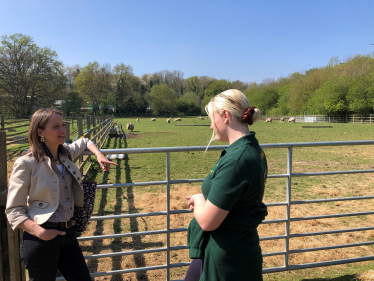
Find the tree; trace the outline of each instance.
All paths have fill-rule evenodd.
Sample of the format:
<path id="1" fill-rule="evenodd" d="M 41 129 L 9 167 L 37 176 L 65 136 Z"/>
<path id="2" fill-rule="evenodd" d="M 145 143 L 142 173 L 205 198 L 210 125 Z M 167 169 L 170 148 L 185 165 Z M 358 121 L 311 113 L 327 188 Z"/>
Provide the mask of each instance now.
<path id="1" fill-rule="evenodd" d="M 62 112 L 67 115 L 70 115 L 70 113 L 79 113 L 80 109 L 83 105 L 84 103 L 84 99 L 80 96 L 78 92 L 69 92 L 64 104 L 62 106 Z"/>
<path id="2" fill-rule="evenodd" d="M 1 97 L 1 103 L 6 104 L 16 117 L 27 117 L 31 115 L 32 111 L 41 106 L 51 106 L 55 100 L 59 99 L 66 82 L 63 72 L 63 64 L 59 60 L 56 52 L 47 47 L 41 48 L 36 45 L 30 36 L 19 34 L 15 34 L 8 37 L 5 35 L 1 37 L 0 54 L 0 88 L 4 94 Z"/>
<path id="3" fill-rule="evenodd" d="M 82 68 L 79 73 L 75 79 L 75 83 L 76 89 L 80 94 L 84 98 L 88 100 L 92 103 L 93 109 L 93 114 L 97 115 L 99 108 L 100 100 L 106 99 L 108 94 L 111 90 L 111 70 L 109 65 L 105 65 L 101 66 L 98 62 L 95 61 Z"/>
<path id="4" fill-rule="evenodd" d="M 138 77 L 134 76 L 132 67 L 122 64 L 117 64 L 114 68 L 113 75 L 116 86 L 115 85 L 116 103 L 116 112 L 119 113 L 131 114 L 137 112 L 143 112 L 146 108 L 145 99 L 141 96 L 142 86 L 142 81 Z"/>
<path id="5" fill-rule="evenodd" d="M 177 107 L 178 105 L 176 97 L 173 90 L 169 88 L 164 84 L 162 85 L 154 85 L 151 90 L 149 94 L 147 96 L 147 100 L 150 105 L 151 108 L 155 115 L 168 115 L 168 116 L 176 113 L 177 111 Z"/>
<path id="6" fill-rule="evenodd" d="M 358 114 L 370 114 L 374 112 L 374 73 L 367 73 L 354 81 L 347 94 L 347 98 L 349 105 L 350 110 Z"/>
<path id="7" fill-rule="evenodd" d="M 223 80 L 215 80 L 208 85 L 204 91 L 204 98 L 201 107 L 203 113 L 205 107 L 213 97 L 220 93 L 224 91 L 232 88 L 231 82 L 227 80 L 221 79 Z"/>
<path id="8" fill-rule="evenodd" d="M 199 94 L 197 93 L 201 92 L 200 83 L 200 81 L 198 77 L 197 76 L 193 76 L 186 79 L 186 91 L 188 92 L 192 92 L 196 94 Z"/>
<path id="9" fill-rule="evenodd" d="M 197 94 L 193 92 L 187 92 L 179 98 L 179 102 L 178 111 L 183 113 L 187 115 L 199 115 L 201 112 L 201 106 L 200 108 L 201 101 Z"/>

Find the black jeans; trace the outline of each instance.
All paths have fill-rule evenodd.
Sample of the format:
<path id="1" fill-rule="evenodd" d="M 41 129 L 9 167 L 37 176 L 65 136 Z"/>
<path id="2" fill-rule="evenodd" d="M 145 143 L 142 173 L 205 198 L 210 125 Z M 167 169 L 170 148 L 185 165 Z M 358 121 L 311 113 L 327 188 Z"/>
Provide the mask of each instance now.
<path id="1" fill-rule="evenodd" d="M 78 243 L 75 232 L 75 226 L 68 228 L 60 228 L 58 229 L 67 233 L 64 235 L 58 235 L 51 240 L 47 241 L 42 240 L 24 231 L 21 241 L 20 250 L 20 256 L 28 271 L 30 281 L 54 281 L 56 278 L 57 268 L 67 281 L 92 281 L 88 269 L 81 250 Z"/>

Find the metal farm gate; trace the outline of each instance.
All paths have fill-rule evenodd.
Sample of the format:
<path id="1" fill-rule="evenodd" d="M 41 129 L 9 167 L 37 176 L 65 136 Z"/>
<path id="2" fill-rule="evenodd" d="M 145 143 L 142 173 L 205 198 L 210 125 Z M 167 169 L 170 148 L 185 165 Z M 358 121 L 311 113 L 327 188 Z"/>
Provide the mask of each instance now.
<path id="1" fill-rule="evenodd" d="M 290 223 L 299 221 L 332 218 L 366 215 L 373 215 L 374 211 L 325 215 L 304 217 L 291 217 L 290 213 L 291 205 L 339 201 L 374 199 L 374 196 L 366 196 L 298 201 L 292 201 L 291 186 L 292 179 L 298 177 L 321 176 L 343 174 L 366 173 L 373 173 L 374 169 L 304 173 L 292 173 L 292 157 L 294 148 L 307 147 L 340 146 L 355 145 L 374 145 L 374 141 L 343 141 L 339 142 L 317 142 L 295 143 L 265 144 L 261 145 L 262 148 L 287 149 L 287 174 L 276 174 L 268 175 L 268 178 L 286 178 L 287 182 L 287 194 L 285 202 L 270 203 L 268 206 L 286 206 L 286 214 L 285 219 L 267 220 L 263 221 L 263 224 L 285 223 L 285 232 L 283 235 L 266 237 L 260 237 L 260 241 L 284 239 L 284 250 L 282 251 L 262 254 L 265 258 L 267 256 L 284 255 L 284 265 L 280 267 L 265 268 L 262 272 L 267 273 L 325 266 L 364 261 L 373 260 L 374 256 L 368 256 L 304 264 L 289 265 L 289 255 L 298 253 L 367 245 L 373 245 L 374 241 L 342 245 L 331 246 L 293 250 L 289 250 L 289 242 L 291 238 L 360 231 L 374 230 L 374 226 L 370 227 L 314 232 L 295 234 L 290 234 Z M 166 280 L 170 281 L 170 269 L 175 267 L 188 266 L 190 262 L 182 263 L 170 263 L 170 251 L 187 249 L 187 245 L 173 246 L 170 245 L 170 233 L 185 232 L 187 228 L 170 229 L 170 215 L 186 213 L 192 212 L 189 210 L 170 210 L 170 188 L 171 184 L 193 183 L 201 182 L 205 179 L 189 179 L 171 180 L 170 177 L 171 172 L 170 167 L 170 154 L 174 152 L 200 151 L 204 151 L 207 147 L 197 146 L 194 147 L 175 147 L 153 148 L 121 149 L 108 149 L 100 150 L 105 154 L 123 154 L 166 153 L 166 180 L 162 181 L 128 183 L 108 184 L 97 185 L 99 189 L 157 185 L 166 185 L 167 189 L 166 210 L 167 211 L 91 217 L 91 220 L 101 220 L 144 217 L 155 216 L 166 216 L 167 222 L 167 228 L 163 230 L 148 231 L 95 236 L 77 238 L 81 241 L 150 235 L 162 234 L 166 234 L 166 247 L 122 252 L 108 253 L 85 256 L 86 259 L 91 259 L 158 252 L 167 252 L 166 264 L 162 264 L 155 266 L 99 272 L 91 274 L 92 277 L 161 269 L 166 269 L 167 273 Z M 221 150 L 227 146 L 210 146 L 209 150 Z M 91 154 L 90 152 L 84 152 L 85 156 Z M 64 280 L 62 277 L 55 280 Z"/>

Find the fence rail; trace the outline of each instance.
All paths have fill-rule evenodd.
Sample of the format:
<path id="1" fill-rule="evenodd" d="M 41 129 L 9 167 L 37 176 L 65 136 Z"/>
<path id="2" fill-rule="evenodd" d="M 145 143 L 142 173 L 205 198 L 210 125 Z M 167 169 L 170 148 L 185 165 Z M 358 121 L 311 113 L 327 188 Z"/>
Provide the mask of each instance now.
<path id="1" fill-rule="evenodd" d="M 284 240 L 284 251 L 266 253 L 262 256 L 283 256 L 284 265 L 279 267 L 265 268 L 263 272 L 268 273 L 349 263 L 374 260 L 374 256 L 369 256 L 293 265 L 289 265 L 289 255 L 307 252 L 361 246 L 374 245 L 373 241 L 349 244 L 290 250 L 289 245 L 290 239 L 300 237 L 342 233 L 373 230 L 374 227 L 367 227 L 292 234 L 290 230 L 290 223 L 299 221 L 329 218 L 358 216 L 374 214 L 374 212 L 361 212 L 303 217 L 292 217 L 290 210 L 292 205 L 339 201 L 373 199 L 374 196 L 366 196 L 292 201 L 291 185 L 293 177 L 302 177 L 360 173 L 374 173 L 374 169 L 364 170 L 337 171 L 308 173 L 292 173 L 293 150 L 297 148 L 308 147 L 374 145 L 374 141 L 343 141 L 339 142 L 318 142 L 267 144 L 260 145 L 262 148 L 273 149 L 287 149 L 287 174 L 270 174 L 269 178 L 287 178 L 286 201 L 266 204 L 268 207 L 279 206 L 286 206 L 286 215 L 285 219 L 264 220 L 263 224 L 285 223 L 285 233 L 281 235 L 264 237 L 260 237 L 260 241 L 277 240 Z M 143 271 L 163 269 L 167 271 L 166 279 L 170 281 L 170 269 L 189 265 L 189 262 L 171 263 L 170 258 L 171 251 L 187 249 L 187 245 L 170 246 L 170 233 L 186 232 L 188 228 L 170 228 L 170 216 L 174 214 L 190 213 L 190 210 L 170 210 L 170 188 L 172 184 L 201 182 L 205 179 L 185 179 L 171 180 L 170 154 L 175 152 L 194 151 L 204 151 L 207 147 L 199 146 L 193 147 L 172 147 L 150 148 L 110 149 L 100 150 L 104 154 L 125 154 L 165 153 L 166 159 L 166 179 L 162 181 L 128 183 L 106 184 L 99 185 L 98 189 L 114 188 L 134 186 L 165 185 L 167 194 L 165 207 L 167 211 L 145 213 L 125 214 L 92 217 L 91 221 L 127 218 L 157 216 L 166 216 L 167 221 L 166 229 L 95 236 L 79 237 L 78 240 L 82 241 L 149 235 L 166 234 L 166 247 L 151 249 L 89 255 L 85 259 L 92 259 L 159 252 L 166 252 L 167 256 L 166 263 L 154 266 L 143 267 L 92 273 L 92 277 L 120 274 Z M 210 146 L 208 150 L 221 150 L 227 146 Z M 17 255 L 13 255 L 13 263 L 19 262 L 18 251 Z M 91 156 L 91 152 L 84 152 L 82 156 Z M 55 280 L 65 280 L 62 277 Z M 25 280 L 23 279 L 10 279 L 14 280 Z M 18 235 L 14 239 L 19 239 Z"/>
<path id="2" fill-rule="evenodd" d="M 361 116 L 353 114 L 354 115 L 337 116 L 315 115 L 301 115 L 287 116 L 289 115 L 273 116 L 267 115 L 261 116 L 261 120 L 267 120 L 265 119 L 270 118 L 274 121 L 280 121 L 282 117 L 286 123 L 291 117 L 295 117 L 295 121 L 297 122 L 316 123 L 359 123 L 374 124 L 374 114 L 367 115 L 363 115 Z"/>
<path id="3" fill-rule="evenodd" d="M 0 225 L 7 225 L 7 228 L 4 228 L 5 231 L 0 230 L 0 281 L 9 280 L 22 281 L 26 281 L 24 264 L 19 261 L 19 247 L 22 231 L 20 230 L 13 231 L 10 226 L 5 216 L 5 208 L 7 196 L 7 189 L 8 185 L 7 180 L 7 150 L 6 146 L 8 145 L 6 131 L 0 131 L 0 155 L 3 155 L 0 158 Z M 91 117 L 87 117 L 86 123 L 89 129 L 91 120 L 95 125 L 97 119 L 99 124 L 93 128 L 94 130 L 85 134 L 83 133 L 82 118 L 78 118 L 77 123 L 78 127 L 78 137 L 90 137 L 91 132 L 95 132 L 95 134 L 91 140 L 100 148 L 102 147 L 114 122 L 113 117 L 109 116 L 105 117 L 103 116 L 97 117 L 93 116 Z M 91 165 L 91 155 L 87 155 L 79 158 L 78 163 L 83 178 L 85 176 Z M 66 141 L 69 141 L 70 137 L 70 125 L 68 121 L 66 121 Z M 89 163 L 87 168 L 84 172 L 83 169 L 86 163 Z M 8 264 L 10 266 L 4 266 Z"/>
<path id="4" fill-rule="evenodd" d="M 264 253 L 263 257 L 284 255 L 284 265 L 281 267 L 264 268 L 262 273 L 267 273 L 309 268 L 365 261 L 374 260 L 374 256 L 361 257 L 295 265 L 289 265 L 289 255 L 293 254 L 324 250 L 361 246 L 374 245 L 373 241 L 349 244 L 331 246 L 290 250 L 289 245 L 290 239 L 300 237 L 342 233 L 351 232 L 373 230 L 374 227 L 367 227 L 335 230 L 294 234 L 290 233 L 290 223 L 300 221 L 330 218 L 360 216 L 365 215 L 372 215 L 374 212 L 363 212 L 327 215 L 303 217 L 291 217 L 290 207 L 293 205 L 352 200 L 362 200 L 373 199 L 374 196 L 366 196 L 339 198 L 332 198 L 297 201 L 292 201 L 291 186 L 292 178 L 297 177 L 334 175 L 338 174 L 369 173 L 374 173 L 374 169 L 370 170 L 337 171 L 308 173 L 292 173 L 292 154 L 294 148 L 307 147 L 337 146 L 358 145 L 374 145 L 374 141 L 343 141 L 339 142 L 318 142 L 267 144 L 260 145 L 263 148 L 283 148 L 287 149 L 287 174 L 274 174 L 267 176 L 270 178 L 287 178 L 287 194 L 285 202 L 276 202 L 267 204 L 268 207 L 279 206 L 286 206 L 286 215 L 285 219 L 266 220 L 262 224 L 286 223 L 285 233 L 281 235 L 265 237 L 260 237 L 260 241 L 277 240 L 284 240 L 284 250 L 276 252 Z M 166 229 L 158 230 L 83 237 L 77 239 L 81 241 L 95 240 L 148 235 L 166 234 L 166 247 L 161 248 L 90 255 L 84 257 L 90 259 L 150 253 L 157 252 L 167 252 L 167 257 L 166 264 L 146 267 L 93 273 L 92 277 L 161 269 L 166 269 L 167 273 L 167 280 L 170 281 L 170 269 L 177 267 L 188 266 L 190 262 L 178 263 L 170 263 L 170 252 L 176 250 L 188 249 L 186 245 L 174 246 L 170 246 L 170 234 L 177 232 L 186 232 L 188 228 L 178 228 L 174 229 L 170 228 L 170 215 L 185 213 L 190 213 L 190 210 L 178 210 L 174 211 L 170 210 L 170 186 L 173 184 L 201 182 L 205 179 L 190 179 L 170 180 L 170 153 L 176 152 L 193 151 L 204 151 L 206 147 L 197 146 L 193 147 L 172 147 L 152 148 L 110 149 L 100 150 L 105 154 L 119 154 L 166 153 L 166 180 L 162 181 L 127 183 L 109 184 L 98 185 L 99 189 L 126 187 L 133 186 L 166 185 L 167 189 L 166 211 L 145 213 L 126 214 L 92 217 L 91 221 L 102 220 L 140 217 L 159 216 L 166 216 L 167 220 Z M 210 146 L 208 150 L 221 150 L 227 146 Z M 85 156 L 91 154 L 90 152 L 84 152 Z M 55 280 L 64 280 L 64 278 L 58 278 Z"/>

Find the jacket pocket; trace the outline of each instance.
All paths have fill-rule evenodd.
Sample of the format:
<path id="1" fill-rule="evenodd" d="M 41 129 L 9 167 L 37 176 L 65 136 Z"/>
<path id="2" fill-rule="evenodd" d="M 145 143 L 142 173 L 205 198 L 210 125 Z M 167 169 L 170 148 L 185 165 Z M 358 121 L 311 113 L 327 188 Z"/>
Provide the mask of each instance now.
<path id="1" fill-rule="evenodd" d="M 49 203 L 37 200 L 35 201 L 30 205 L 33 207 L 40 209 L 44 209 L 48 207 Z"/>

